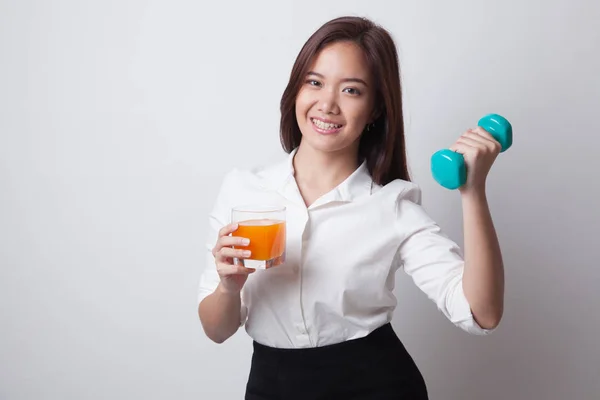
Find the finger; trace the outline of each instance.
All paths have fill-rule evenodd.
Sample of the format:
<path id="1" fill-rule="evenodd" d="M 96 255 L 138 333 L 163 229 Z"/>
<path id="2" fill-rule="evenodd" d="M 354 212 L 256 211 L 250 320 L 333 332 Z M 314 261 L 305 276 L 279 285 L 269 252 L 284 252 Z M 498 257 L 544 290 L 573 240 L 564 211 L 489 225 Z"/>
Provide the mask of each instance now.
<path id="1" fill-rule="evenodd" d="M 218 236 L 221 237 L 226 236 L 236 231 L 238 227 L 238 224 L 236 223 L 232 223 L 223 227 L 219 232 Z"/>
<path id="2" fill-rule="evenodd" d="M 248 250 L 239 249 L 235 249 L 228 247 L 222 247 L 217 253 L 217 257 L 216 257 L 218 262 L 224 262 L 228 258 L 247 258 L 251 256 L 251 252 Z"/>
<path id="3" fill-rule="evenodd" d="M 466 132 L 460 137 L 464 137 L 469 138 L 482 143 L 485 144 L 491 143 L 491 141 L 486 137 L 485 137 L 478 133 L 471 130 Z"/>
<path id="4" fill-rule="evenodd" d="M 480 141 L 468 136 L 466 136 L 462 135 L 456 142 L 464 144 L 473 148 L 485 150 L 489 145 L 484 142 Z"/>
<path id="5" fill-rule="evenodd" d="M 481 144 L 481 149 L 491 153 L 497 153 L 500 151 L 501 147 L 499 143 L 493 139 L 491 140 L 485 137 L 480 134 L 473 132 L 464 134 L 462 138 L 468 138 Z"/>
<path id="6" fill-rule="evenodd" d="M 216 246 L 218 252 L 219 249 L 223 247 L 238 246 L 242 247 L 244 246 L 248 246 L 250 242 L 250 240 L 246 238 L 233 236 L 224 236 L 218 239 Z"/>
<path id="7" fill-rule="evenodd" d="M 493 148 L 500 146 L 501 146 L 499 142 L 487 131 L 480 127 L 478 127 L 471 130 L 474 134 L 492 144 Z"/>
<path id="8" fill-rule="evenodd" d="M 247 268 L 242 266 L 229 264 L 224 264 L 222 263 L 217 265 L 217 270 L 220 276 L 239 275 L 247 275 L 256 271 L 252 268 Z"/>
<path id="9" fill-rule="evenodd" d="M 488 139 L 489 140 L 495 140 L 491 134 L 483 128 L 481 127 L 477 127 L 470 130 L 471 131 L 479 135 Z"/>
<path id="10" fill-rule="evenodd" d="M 231 247 L 233 246 L 244 247 L 249 245 L 250 241 L 249 239 L 241 237 L 229 236 L 223 236 L 218 239 L 217 242 L 212 250 L 213 257 L 217 257 L 217 253 L 224 247 Z"/>
<path id="11" fill-rule="evenodd" d="M 452 145 L 449 149 L 457 153 L 464 155 L 472 151 L 473 147 L 464 143 L 458 141 Z"/>

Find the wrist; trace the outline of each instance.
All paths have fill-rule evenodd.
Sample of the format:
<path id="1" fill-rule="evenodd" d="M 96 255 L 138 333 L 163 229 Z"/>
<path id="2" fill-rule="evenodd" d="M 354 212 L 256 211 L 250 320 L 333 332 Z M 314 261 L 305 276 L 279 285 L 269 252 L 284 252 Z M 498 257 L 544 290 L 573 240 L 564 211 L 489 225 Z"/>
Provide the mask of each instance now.
<path id="1" fill-rule="evenodd" d="M 479 187 L 473 187 L 462 189 L 460 190 L 462 201 L 475 201 L 479 202 L 483 201 L 487 201 L 487 197 L 486 193 L 485 186 Z"/>
<path id="2" fill-rule="evenodd" d="M 229 297 L 233 298 L 240 297 L 240 291 L 236 290 L 232 290 L 225 287 L 221 281 L 217 287 L 216 291 L 220 296 Z"/>

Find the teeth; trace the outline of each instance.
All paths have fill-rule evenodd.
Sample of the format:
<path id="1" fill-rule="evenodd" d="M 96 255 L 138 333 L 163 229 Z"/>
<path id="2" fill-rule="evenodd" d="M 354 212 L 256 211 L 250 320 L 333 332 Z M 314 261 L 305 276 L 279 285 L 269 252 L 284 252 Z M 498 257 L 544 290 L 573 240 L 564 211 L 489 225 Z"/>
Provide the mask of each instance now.
<path id="1" fill-rule="evenodd" d="M 316 119 L 312 119 L 313 123 L 318 127 L 322 129 L 326 129 L 327 130 L 332 129 L 336 129 L 341 127 L 342 125 L 327 123 L 325 123 L 321 121 Z"/>

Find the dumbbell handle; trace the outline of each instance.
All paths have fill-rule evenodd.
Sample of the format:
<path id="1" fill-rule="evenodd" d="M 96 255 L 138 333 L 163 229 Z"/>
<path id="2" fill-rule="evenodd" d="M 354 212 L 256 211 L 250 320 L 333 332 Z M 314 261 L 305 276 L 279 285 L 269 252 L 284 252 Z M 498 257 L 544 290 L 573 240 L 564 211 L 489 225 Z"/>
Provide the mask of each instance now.
<path id="1" fill-rule="evenodd" d="M 431 169 L 434 179 L 442 186 L 448 189 L 453 190 L 458 188 L 466 182 L 466 168 L 464 158 L 461 154 L 447 149 L 443 149 L 433 154 L 431 158 Z M 501 152 L 505 151 L 512 146 L 512 127 L 508 120 L 497 114 L 489 114 L 478 120 L 478 126 L 490 133 L 501 145 Z"/>

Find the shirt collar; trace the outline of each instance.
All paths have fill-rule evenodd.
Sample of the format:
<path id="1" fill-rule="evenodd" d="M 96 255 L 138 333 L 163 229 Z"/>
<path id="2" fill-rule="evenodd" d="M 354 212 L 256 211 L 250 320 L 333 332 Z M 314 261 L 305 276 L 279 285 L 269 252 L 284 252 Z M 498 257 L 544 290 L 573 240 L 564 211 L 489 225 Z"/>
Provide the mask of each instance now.
<path id="1" fill-rule="evenodd" d="M 353 201 L 365 195 L 370 195 L 372 191 L 373 181 L 370 175 L 365 161 L 363 161 L 359 167 L 348 177 L 334 189 L 317 200 L 311 207 L 315 207 L 321 205 L 334 201 L 349 202 Z M 302 200 L 294 177 L 293 159 L 297 151 L 297 147 L 289 153 L 285 160 L 273 166 L 264 177 L 266 185 L 280 193 L 290 200 Z"/>

